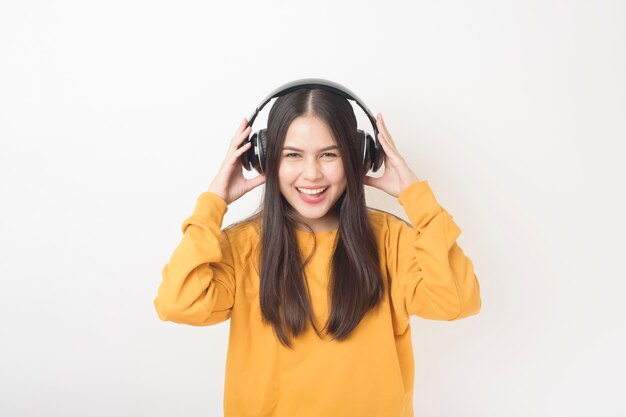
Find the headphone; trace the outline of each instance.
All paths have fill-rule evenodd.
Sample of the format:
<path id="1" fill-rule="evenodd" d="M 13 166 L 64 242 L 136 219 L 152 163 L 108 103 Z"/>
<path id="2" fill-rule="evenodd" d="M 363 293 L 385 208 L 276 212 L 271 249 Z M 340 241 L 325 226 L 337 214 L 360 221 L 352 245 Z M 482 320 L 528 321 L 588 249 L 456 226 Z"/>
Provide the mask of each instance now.
<path id="1" fill-rule="evenodd" d="M 299 89 L 306 89 L 317 88 L 329 91 L 356 102 L 366 114 L 374 130 L 375 138 L 361 130 L 357 128 L 357 138 L 363 150 L 363 168 L 365 173 L 371 171 L 376 172 L 382 165 L 384 158 L 384 152 L 377 138 L 379 133 L 374 116 L 361 100 L 351 91 L 337 83 L 327 80 L 315 78 L 307 78 L 289 82 L 277 88 L 264 99 L 249 119 L 248 126 L 252 126 L 255 119 L 263 107 L 271 100 Z M 249 171 L 253 168 L 260 174 L 265 173 L 266 155 L 266 135 L 267 129 L 261 129 L 244 140 L 240 147 L 249 142 L 253 143 L 250 147 L 240 158 L 241 163 L 245 169 Z"/>

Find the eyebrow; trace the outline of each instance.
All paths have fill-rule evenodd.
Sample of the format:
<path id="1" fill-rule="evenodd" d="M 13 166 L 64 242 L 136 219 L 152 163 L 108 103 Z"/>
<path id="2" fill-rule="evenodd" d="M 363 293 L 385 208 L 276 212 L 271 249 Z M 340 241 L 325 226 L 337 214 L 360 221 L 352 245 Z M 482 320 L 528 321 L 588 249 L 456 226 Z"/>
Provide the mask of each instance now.
<path id="1" fill-rule="evenodd" d="M 340 148 L 336 145 L 332 145 L 321 149 L 318 151 L 325 151 L 334 149 L 338 149 Z M 292 150 L 302 152 L 304 150 L 289 146 L 287 146 L 282 149 L 284 150 Z"/>

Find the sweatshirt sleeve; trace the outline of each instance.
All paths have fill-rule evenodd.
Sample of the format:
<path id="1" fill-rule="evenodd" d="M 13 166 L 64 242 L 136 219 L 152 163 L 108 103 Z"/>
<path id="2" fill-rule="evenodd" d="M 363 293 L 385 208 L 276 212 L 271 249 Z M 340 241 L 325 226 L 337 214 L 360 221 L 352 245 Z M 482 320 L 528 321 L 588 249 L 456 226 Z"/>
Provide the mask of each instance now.
<path id="1" fill-rule="evenodd" d="M 461 232 L 449 213 L 439 205 L 427 181 L 418 180 L 407 188 L 398 196 L 398 200 L 405 210 L 413 227 L 409 227 L 404 221 L 396 221 L 389 225 L 387 266 L 391 277 L 391 294 L 395 309 L 402 323 L 408 323 L 409 316 L 414 315 L 427 319 L 442 320 L 455 320 L 479 313 L 481 307 L 480 286 L 475 275 L 472 261 L 466 257 L 456 241 Z"/>
<path id="2" fill-rule="evenodd" d="M 199 326 L 211 325 L 227 320 L 230 316 L 235 294 L 235 267 L 231 247 L 226 233 L 220 230 L 223 218 L 227 210 L 227 204 L 221 197 L 211 192 L 204 192 L 198 198 L 193 214 L 184 221 L 182 227 L 183 238 L 162 271 L 162 280 L 154 304 L 160 320 Z"/>

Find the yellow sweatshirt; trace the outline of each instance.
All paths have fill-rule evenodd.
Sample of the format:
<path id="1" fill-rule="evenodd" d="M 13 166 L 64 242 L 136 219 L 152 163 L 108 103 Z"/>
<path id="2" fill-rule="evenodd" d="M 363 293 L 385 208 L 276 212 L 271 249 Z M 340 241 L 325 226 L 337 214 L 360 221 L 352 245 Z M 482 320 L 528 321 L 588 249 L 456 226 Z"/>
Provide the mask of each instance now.
<path id="1" fill-rule="evenodd" d="M 224 391 L 224 417 L 413 417 L 414 363 L 409 316 L 413 315 L 428 319 L 454 320 L 479 313 L 481 307 L 480 288 L 470 259 L 466 257 L 456 241 L 461 232 L 449 213 L 438 204 L 427 181 L 416 181 L 397 197 L 414 227 L 386 212 L 368 210 L 380 253 L 380 263 L 386 296 L 380 309 L 368 313 L 345 341 L 332 341 L 324 332 L 321 340 L 310 325 L 305 333 L 292 340 L 293 350 L 284 347 L 276 337 L 271 326 L 262 324 L 259 300 L 259 271 L 255 261 L 260 239 L 258 229 L 248 222 L 220 231 L 227 204 L 223 199 L 211 192 L 204 192 L 198 198 L 193 214 L 182 223 L 183 238 L 162 271 L 163 278 L 154 305 L 161 320 L 199 326 L 213 325 L 231 318 Z M 317 249 L 305 268 L 316 324 L 321 330 L 330 313 L 327 298 L 330 262 L 338 231 L 316 233 Z M 301 253 L 306 256 L 313 247 L 309 232 L 297 230 L 296 234 Z"/>

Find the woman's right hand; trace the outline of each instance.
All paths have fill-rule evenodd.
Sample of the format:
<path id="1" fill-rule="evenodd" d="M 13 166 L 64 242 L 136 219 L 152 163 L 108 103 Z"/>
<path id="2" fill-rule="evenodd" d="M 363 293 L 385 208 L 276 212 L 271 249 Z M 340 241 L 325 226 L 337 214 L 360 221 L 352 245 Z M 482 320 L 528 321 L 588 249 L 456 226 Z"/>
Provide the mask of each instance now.
<path id="1" fill-rule="evenodd" d="M 249 136 L 251 129 L 246 118 L 244 118 L 231 140 L 226 157 L 221 166 L 216 176 L 211 183 L 208 190 L 220 196 L 229 204 L 236 200 L 249 191 L 264 183 L 265 181 L 265 176 L 261 174 L 251 179 L 247 179 L 243 176 L 242 167 L 240 160 L 241 155 L 249 149 L 251 145 L 250 141 L 241 147 L 238 146 Z"/>

